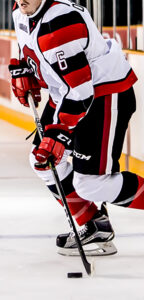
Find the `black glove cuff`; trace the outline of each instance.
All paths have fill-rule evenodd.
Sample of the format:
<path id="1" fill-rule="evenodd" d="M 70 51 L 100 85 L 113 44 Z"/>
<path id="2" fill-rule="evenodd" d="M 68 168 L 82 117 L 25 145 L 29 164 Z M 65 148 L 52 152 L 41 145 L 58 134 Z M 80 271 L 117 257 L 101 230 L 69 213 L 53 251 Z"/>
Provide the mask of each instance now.
<path id="1" fill-rule="evenodd" d="M 73 133 L 69 133 L 69 132 L 64 130 L 54 129 L 50 128 L 52 129 L 47 130 L 44 135 L 45 137 L 49 137 L 61 143 L 65 146 L 66 149 L 71 150 L 73 149 Z"/>
<path id="2" fill-rule="evenodd" d="M 22 62 L 18 65 L 10 64 L 8 67 L 12 77 L 13 78 L 17 79 L 15 78 L 25 77 L 29 77 L 33 75 L 34 73 L 32 69 L 30 68 L 26 62 Z"/>

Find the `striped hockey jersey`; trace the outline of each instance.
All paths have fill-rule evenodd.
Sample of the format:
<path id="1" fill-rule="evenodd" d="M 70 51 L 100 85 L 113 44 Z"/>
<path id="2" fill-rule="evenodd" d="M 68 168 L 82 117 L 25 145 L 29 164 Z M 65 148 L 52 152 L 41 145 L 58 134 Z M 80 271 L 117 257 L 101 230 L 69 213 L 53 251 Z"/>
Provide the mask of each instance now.
<path id="1" fill-rule="evenodd" d="M 25 58 L 27 62 L 33 69 L 36 77 L 43 88 L 48 88 L 51 97 L 56 106 L 54 118 L 54 123 L 63 123 L 67 125 L 71 128 L 76 126 L 80 119 L 85 116 L 93 100 L 99 96 L 122 92 L 128 89 L 134 84 L 137 79 L 135 75 L 118 44 L 114 39 L 105 40 L 100 34 L 86 8 L 78 5 L 68 0 L 47 0 L 33 16 L 29 16 L 23 15 L 17 7 L 13 10 L 13 16 L 17 38 L 21 53 L 21 58 Z"/>

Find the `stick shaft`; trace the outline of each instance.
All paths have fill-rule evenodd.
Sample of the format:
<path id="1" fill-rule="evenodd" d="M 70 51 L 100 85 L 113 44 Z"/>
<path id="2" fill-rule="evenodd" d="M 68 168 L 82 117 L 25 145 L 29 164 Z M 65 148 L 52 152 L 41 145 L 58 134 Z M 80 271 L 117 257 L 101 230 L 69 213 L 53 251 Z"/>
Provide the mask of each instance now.
<path id="1" fill-rule="evenodd" d="M 44 133 L 40 120 L 38 113 L 36 108 L 31 94 L 29 94 L 28 99 L 29 104 L 32 112 L 33 116 L 38 132 L 40 139 L 41 140 L 42 140 Z"/>
<path id="2" fill-rule="evenodd" d="M 64 191 L 57 172 L 56 168 L 52 159 L 51 159 L 49 164 L 53 175 L 58 192 L 64 206 L 64 208 L 69 224 L 75 235 L 75 238 L 79 252 L 81 258 L 83 262 L 86 271 L 90 276 L 92 269 L 92 268 L 91 264 L 87 261 L 82 245 L 78 234 L 76 228 L 70 211 L 68 206 Z M 37 111 L 31 94 L 29 94 L 28 100 L 36 125 L 39 135 L 41 141 L 44 135 L 43 129 Z"/>

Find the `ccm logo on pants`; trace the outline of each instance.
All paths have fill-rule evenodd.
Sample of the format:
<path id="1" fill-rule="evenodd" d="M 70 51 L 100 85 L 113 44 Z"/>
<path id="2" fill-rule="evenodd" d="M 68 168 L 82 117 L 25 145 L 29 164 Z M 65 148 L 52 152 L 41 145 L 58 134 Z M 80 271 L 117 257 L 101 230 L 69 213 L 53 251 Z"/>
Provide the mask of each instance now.
<path id="1" fill-rule="evenodd" d="M 79 153 L 74 150 L 73 155 L 77 158 L 81 159 L 88 160 L 92 157 L 91 156 L 87 156 L 83 154 Z"/>

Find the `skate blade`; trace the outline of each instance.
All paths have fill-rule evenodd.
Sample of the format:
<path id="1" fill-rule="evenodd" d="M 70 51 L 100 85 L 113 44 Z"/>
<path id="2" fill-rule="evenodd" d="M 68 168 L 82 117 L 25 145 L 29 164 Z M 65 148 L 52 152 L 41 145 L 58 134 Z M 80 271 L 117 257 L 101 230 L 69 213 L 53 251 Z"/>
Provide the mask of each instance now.
<path id="1" fill-rule="evenodd" d="M 84 246 L 83 247 L 84 251 L 87 257 L 88 256 L 101 256 L 112 255 L 117 253 L 117 250 L 113 242 L 109 241 L 110 242 L 105 242 L 95 243 Z M 58 247 L 58 254 L 59 254 L 67 256 L 79 256 L 79 252 L 77 248 L 70 249 L 62 248 Z"/>

